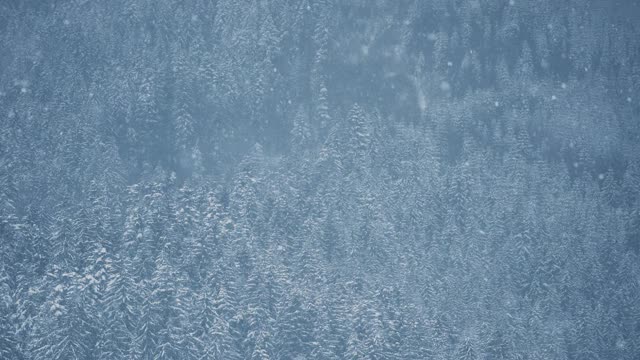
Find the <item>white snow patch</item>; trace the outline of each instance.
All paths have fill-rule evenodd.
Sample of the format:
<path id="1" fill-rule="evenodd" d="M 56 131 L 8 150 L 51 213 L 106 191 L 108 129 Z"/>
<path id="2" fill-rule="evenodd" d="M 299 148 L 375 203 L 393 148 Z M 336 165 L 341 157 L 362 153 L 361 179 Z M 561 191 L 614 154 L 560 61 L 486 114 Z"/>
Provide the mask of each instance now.
<path id="1" fill-rule="evenodd" d="M 60 310 L 64 310 L 64 307 L 57 303 L 55 303 L 50 307 L 50 311 L 53 312 L 54 316 L 58 317 L 58 316 L 62 315 L 62 311 Z"/>
<path id="2" fill-rule="evenodd" d="M 616 348 L 620 349 L 624 349 L 626 347 L 626 343 L 625 340 L 621 339 L 618 339 L 615 344 Z"/>
<path id="3" fill-rule="evenodd" d="M 420 109 L 422 112 L 426 111 L 427 105 L 427 100 L 425 95 L 422 90 L 423 89 L 419 89 L 418 92 L 418 105 Z"/>

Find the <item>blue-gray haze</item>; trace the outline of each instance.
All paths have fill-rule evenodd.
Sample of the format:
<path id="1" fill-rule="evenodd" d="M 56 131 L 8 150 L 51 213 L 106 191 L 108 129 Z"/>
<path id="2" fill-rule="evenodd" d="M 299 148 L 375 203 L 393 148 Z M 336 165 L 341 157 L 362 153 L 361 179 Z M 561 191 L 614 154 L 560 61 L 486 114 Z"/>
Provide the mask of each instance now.
<path id="1" fill-rule="evenodd" d="M 0 0 L 0 359 L 225 359 L 629 359 L 640 359 L 640 2 L 631 0 Z"/>

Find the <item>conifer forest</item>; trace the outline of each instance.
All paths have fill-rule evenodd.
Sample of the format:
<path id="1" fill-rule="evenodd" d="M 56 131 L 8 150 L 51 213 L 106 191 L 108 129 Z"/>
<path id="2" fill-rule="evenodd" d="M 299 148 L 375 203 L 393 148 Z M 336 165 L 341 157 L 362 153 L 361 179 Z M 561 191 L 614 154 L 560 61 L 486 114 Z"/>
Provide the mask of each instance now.
<path id="1" fill-rule="evenodd" d="M 640 360 L 640 1 L 629 0 L 0 0 L 0 360 L 168 359 L 181 360 L 384 360 L 425 359 L 480 360 Z"/>

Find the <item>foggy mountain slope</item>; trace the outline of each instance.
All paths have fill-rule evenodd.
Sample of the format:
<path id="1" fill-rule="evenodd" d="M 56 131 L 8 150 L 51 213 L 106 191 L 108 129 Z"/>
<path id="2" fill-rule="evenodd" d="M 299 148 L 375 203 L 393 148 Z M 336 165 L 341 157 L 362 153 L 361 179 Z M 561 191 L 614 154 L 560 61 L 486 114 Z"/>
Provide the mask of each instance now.
<path id="1" fill-rule="evenodd" d="M 0 359 L 635 359 L 640 349 L 640 96 L 640 6 L 633 1 L 417 1 L 249 0 L 171 1 L 105 1 L 0 1 L 0 152 Z"/>

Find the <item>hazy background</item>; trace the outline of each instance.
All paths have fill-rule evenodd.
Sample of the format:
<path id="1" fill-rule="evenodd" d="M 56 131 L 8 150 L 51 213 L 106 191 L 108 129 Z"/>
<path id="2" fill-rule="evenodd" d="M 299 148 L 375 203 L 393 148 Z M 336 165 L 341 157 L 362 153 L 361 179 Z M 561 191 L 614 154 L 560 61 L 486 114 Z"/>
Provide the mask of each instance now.
<path id="1" fill-rule="evenodd" d="M 635 1 L 415 0 L 338 1 L 334 0 L 183 0 L 36 1 L 0 0 L 0 359 L 637 359 L 640 349 L 640 5 Z"/>

